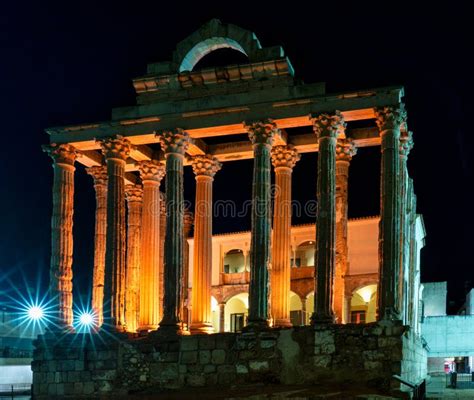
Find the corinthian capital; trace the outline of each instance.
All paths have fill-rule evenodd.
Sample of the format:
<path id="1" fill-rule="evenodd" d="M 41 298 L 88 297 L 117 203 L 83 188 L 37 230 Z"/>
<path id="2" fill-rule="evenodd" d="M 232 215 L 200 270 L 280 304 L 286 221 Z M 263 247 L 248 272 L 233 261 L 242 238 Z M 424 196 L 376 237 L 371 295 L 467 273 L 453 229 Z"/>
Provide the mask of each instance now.
<path id="1" fill-rule="evenodd" d="M 346 125 L 343 117 L 339 110 L 332 114 L 323 113 L 318 115 L 311 116 L 314 131 L 318 138 L 328 137 L 332 138 L 336 138 L 339 136 L 343 136 Z"/>
<path id="2" fill-rule="evenodd" d="M 54 144 L 46 145 L 42 146 L 43 151 L 47 153 L 53 160 L 57 164 L 63 164 L 74 165 L 75 160 L 78 156 L 78 152 L 72 145 L 66 144 L 58 144 L 52 143 Z"/>
<path id="3" fill-rule="evenodd" d="M 296 162 L 300 160 L 301 156 L 294 147 L 293 145 L 279 145 L 273 147 L 271 151 L 271 158 L 274 168 L 283 167 L 289 168 L 291 169 L 295 166 Z"/>
<path id="4" fill-rule="evenodd" d="M 222 165 L 217 158 L 211 155 L 205 154 L 207 155 L 199 155 L 192 157 L 192 166 L 194 174 L 198 176 L 202 175 L 212 177 L 221 169 Z"/>
<path id="5" fill-rule="evenodd" d="M 141 202 L 143 197 L 143 190 L 142 185 L 136 184 L 125 185 L 125 195 L 127 202 Z"/>
<path id="6" fill-rule="evenodd" d="M 413 147 L 414 144 L 413 139 L 413 133 L 410 131 L 402 131 L 400 137 L 400 148 L 399 146 L 400 155 L 403 156 L 407 157 L 409 153 Z"/>
<path id="7" fill-rule="evenodd" d="M 244 126 L 248 133 L 250 141 L 254 144 L 262 144 L 272 146 L 275 134 L 277 134 L 279 131 L 276 125 L 272 119 L 267 119 L 263 120 L 250 122 L 243 122 Z"/>
<path id="8" fill-rule="evenodd" d="M 351 138 L 339 138 L 336 143 L 336 161 L 345 161 L 350 162 L 352 158 L 357 152 L 357 148 Z"/>
<path id="9" fill-rule="evenodd" d="M 103 154 L 106 159 L 120 159 L 125 161 L 129 156 L 131 148 L 131 144 L 129 140 L 124 138 L 120 135 L 116 135 L 115 137 L 106 138 L 101 140 L 96 140 L 99 142 Z"/>
<path id="10" fill-rule="evenodd" d="M 400 127 L 406 123 L 406 111 L 403 104 L 398 105 L 400 106 L 387 106 L 374 109 L 376 120 L 377 125 L 380 131 L 395 129 L 400 129 Z"/>
<path id="11" fill-rule="evenodd" d="M 164 164 L 156 160 L 150 160 L 148 161 L 142 161 L 138 163 L 138 167 L 141 179 L 144 181 L 148 180 L 151 181 L 160 182 L 164 176 L 166 171 Z"/>
<path id="12" fill-rule="evenodd" d="M 179 128 L 172 130 L 167 130 L 160 133 L 156 135 L 165 154 L 174 153 L 184 155 L 189 145 L 190 139 L 188 133 L 183 130 Z"/>
<path id="13" fill-rule="evenodd" d="M 107 166 L 103 165 L 99 166 L 94 166 L 87 168 L 86 167 L 86 172 L 90 175 L 91 175 L 94 181 L 94 185 L 106 185 L 107 183 L 108 176 L 107 175 Z"/>

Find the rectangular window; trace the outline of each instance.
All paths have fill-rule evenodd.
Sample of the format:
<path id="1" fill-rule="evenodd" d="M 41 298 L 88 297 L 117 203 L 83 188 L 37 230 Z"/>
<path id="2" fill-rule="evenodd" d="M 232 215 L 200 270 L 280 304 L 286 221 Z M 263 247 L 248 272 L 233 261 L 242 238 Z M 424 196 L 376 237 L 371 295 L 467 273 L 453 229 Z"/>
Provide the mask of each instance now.
<path id="1" fill-rule="evenodd" d="M 366 322 L 366 311 L 351 311 L 351 323 L 361 324 Z"/>
<path id="2" fill-rule="evenodd" d="M 297 310 L 295 311 L 290 311 L 290 319 L 293 326 L 301 326 L 305 324 L 304 318 L 304 314 L 302 310 Z"/>
<path id="3" fill-rule="evenodd" d="M 245 314 L 243 313 L 236 313 L 230 315 L 230 331 L 233 332 L 241 332 L 243 327 L 245 326 Z"/>

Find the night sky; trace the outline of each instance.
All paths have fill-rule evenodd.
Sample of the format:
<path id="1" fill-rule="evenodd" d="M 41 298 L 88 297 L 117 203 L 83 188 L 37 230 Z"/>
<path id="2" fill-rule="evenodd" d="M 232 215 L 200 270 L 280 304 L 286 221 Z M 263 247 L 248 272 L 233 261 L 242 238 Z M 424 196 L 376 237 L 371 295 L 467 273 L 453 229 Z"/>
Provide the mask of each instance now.
<path id="1" fill-rule="evenodd" d="M 170 60 L 174 45 L 213 17 L 256 32 L 263 46 L 282 45 L 294 66 L 297 78 L 308 83 L 326 81 L 328 93 L 396 84 L 405 86 L 409 129 L 413 131 L 415 144 L 409 159 L 409 173 L 414 178 L 419 213 L 423 214 L 427 232 L 426 246 L 422 253 L 422 281 L 449 280 L 450 299 L 458 301 L 464 297 L 465 281 L 473 279 L 474 220 L 472 206 L 473 164 L 472 160 L 473 138 L 472 113 L 474 92 L 473 37 L 471 15 L 465 3 L 449 2 L 449 8 L 419 7 L 392 1 L 390 8 L 381 5 L 347 6 L 334 2 L 317 2 L 257 5 L 231 1 L 212 7 L 203 2 L 176 2 L 130 3 L 126 6 L 115 3 L 87 6 L 85 2 L 75 7 L 69 3 L 25 2 L 2 4 L 0 15 L 0 106 L 2 139 L 0 175 L 2 186 L 0 201 L 0 293 L 10 291 L 10 284 L 36 286 L 39 279 L 41 292 L 47 286 L 49 261 L 52 172 L 51 161 L 40 149 L 48 140 L 45 127 L 109 120 L 112 107 L 133 105 L 135 98 L 131 79 L 145 73 L 147 63 Z M 91 178 L 78 166 L 76 176 L 74 274 L 75 301 L 87 299 L 92 273 L 92 250 L 94 223 L 94 195 Z M 350 218 L 379 214 L 379 148 L 361 150 L 352 162 L 350 182 Z M 250 198 L 252 162 L 227 163 L 215 179 L 215 199 L 235 199 L 239 204 Z M 294 173 L 294 198 L 304 201 L 314 198 L 316 188 L 316 153 L 303 156 Z M 250 229 L 250 217 L 237 219 L 215 218 L 214 232 Z M 192 201 L 194 194 L 193 175 L 188 169 L 185 182 L 185 197 Z M 294 223 L 311 222 L 307 217 L 294 218 Z"/>

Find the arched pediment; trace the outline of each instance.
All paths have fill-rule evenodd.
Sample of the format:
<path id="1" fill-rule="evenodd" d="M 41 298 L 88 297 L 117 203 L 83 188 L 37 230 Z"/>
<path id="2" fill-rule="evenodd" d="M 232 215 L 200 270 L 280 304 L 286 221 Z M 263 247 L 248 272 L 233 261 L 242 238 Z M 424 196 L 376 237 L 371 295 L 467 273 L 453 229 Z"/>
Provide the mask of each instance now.
<path id="1" fill-rule="evenodd" d="M 264 61 L 268 58 L 275 58 L 275 55 L 283 57 L 283 50 L 279 47 L 272 47 L 267 49 L 263 49 L 255 34 L 252 32 L 232 24 L 223 24 L 219 19 L 213 19 L 202 26 L 196 31 L 178 44 L 176 49 L 173 54 L 173 64 L 177 72 L 192 71 L 194 67 L 203 57 L 212 52 L 219 49 L 228 48 L 235 50 L 247 56 L 250 62 Z"/>

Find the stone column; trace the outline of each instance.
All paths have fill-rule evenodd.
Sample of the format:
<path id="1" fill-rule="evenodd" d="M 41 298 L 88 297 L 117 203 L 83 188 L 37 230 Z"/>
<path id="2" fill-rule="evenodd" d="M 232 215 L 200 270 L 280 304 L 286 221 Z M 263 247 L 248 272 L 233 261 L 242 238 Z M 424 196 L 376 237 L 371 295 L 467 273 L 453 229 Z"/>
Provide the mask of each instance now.
<path id="1" fill-rule="evenodd" d="M 104 164 L 103 166 L 94 166 L 86 169 L 87 173 L 93 177 L 96 197 L 95 228 L 94 247 L 94 260 L 92 290 L 92 307 L 96 320 L 97 326 L 100 327 L 103 322 L 103 308 L 104 286 L 105 253 L 106 247 L 106 228 L 107 206 L 107 168 Z"/>
<path id="2" fill-rule="evenodd" d="M 381 320 L 396 320 L 400 318 L 398 306 L 398 285 L 400 266 L 400 200 L 399 196 L 400 188 L 399 177 L 400 157 L 399 153 L 400 139 L 400 127 L 406 119 L 406 113 L 402 105 L 401 107 L 386 107 L 375 109 L 376 120 L 381 136 L 381 151 L 382 155 L 381 166 L 381 216 L 379 230 L 379 262 L 378 313 Z"/>
<path id="3" fill-rule="evenodd" d="M 138 166 L 143 186 L 142 234 L 141 245 L 140 294 L 140 308 L 139 331 L 145 331 L 154 330 L 158 327 L 159 321 L 159 281 L 160 219 L 160 183 L 165 173 L 165 166 L 156 160 L 139 162 Z"/>
<path id="4" fill-rule="evenodd" d="M 163 150 L 166 158 L 166 218 L 165 256 L 164 263 L 164 287 L 165 289 L 163 305 L 163 317 L 160 323 L 159 330 L 164 333 L 177 333 L 180 329 L 179 309 L 181 302 L 181 281 L 183 266 L 183 214 L 184 210 L 183 185 L 183 167 L 184 155 L 189 144 L 189 138 L 187 133 L 180 129 L 176 129 L 172 131 L 166 131 L 158 135 Z"/>
<path id="5" fill-rule="evenodd" d="M 72 331 L 73 317 L 72 302 L 73 304 L 72 287 L 73 235 L 74 189 L 74 163 L 78 154 L 72 145 L 64 144 L 52 144 L 42 148 L 53 160 L 53 168 L 54 172 L 52 196 L 53 200 L 51 227 L 51 250 L 49 290 L 52 301 L 51 306 L 55 313 L 51 328 L 61 330 Z"/>
<path id="6" fill-rule="evenodd" d="M 182 323 L 182 331 L 188 331 L 189 323 L 190 306 L 189 297 L 189 245 L 187 240 L 191 233 L 194 222 L 194 216 L 192 212 L 186 209 L 184 213 L 183 232 L 183 266 L 181 282 L 182 282 L 181 289 L 181 295 L 180 312 L 179 316 Z"/>
<path id="7" fill-rule="evenodd" d="M 348 217 L 348 178 L 350 161 L 356 153 L 356 148 L 351 139 L 343 138 L 338 138 L 336 145 L 336 258 L 335 271 L 334 294 L 334 312 L 338 323 L 343 323 L 347 322 L 344 317 L 344 296 L 345 292 L 344 283 L 344 278 L 347 273 L 348 263 L 347 229 Z"/>
<path id="8" fill-rule="evenodd" d="M 163 314 L 163 309 L 164 287 L 164 246 L 166 231 L 166 197 L 164 193 L 160 191 L 160 231 L 159 270 L 159 315 L 162 316 Z"/>
<path id="9" fill-rule="evenodd" d="M 253 145 L 254 157 L 252 200 L 252 212 L 250 256 L 249 310 L 248 323 L 248 328 L 264 328 L 268 326 L 269 315 L 268 311 L 269 275 L 269 266 L 271 254 L 270 242 L 271 238 L 271 165 L 270 154 L 275 133 L 277 129 L 276 124 L 270 120 L 249 123 L 245 125 Z"/>
<path id="10" fill-rule="evenodd" d="M 125 253 L 126 249 L 125 194 L 124 178 L 126 161 L 130 152 L 130 142 L 117 134 L 117 136 L 99 141 L 107 164 L 108 183 L 107 194 L 107 221 L 104 289 L 104 328 L 120 331 L 125 330 Z"/>
<path id="11" fill-rule="evenodd" d="M 399 307 L 402 313 L 404 323 L 408 325 L 408 296 L 409 286 L 408 281 L 411 277 L 409 275 L 409 259 L 410 249 L 409 232 L 410 218 L 409 211 L 410 205 L 408 204 L 409 200 L 409 178 L 407 166 L 407 162 L 408 156 L 413 146 L 412 131 L 404 131 L 400 133 L 400 145 L 399 149 L 400 157 L 400 231 L 400 247 L 401 245 L 400 258 L 399 287 Z"/>
<path id="12" fill-rule="evenodd" d="M 142 185 L 126 185 L 125 192 L 127 203 L 128 216 L 127 223 L 127 249 L 126 272 L 125 307 L 125 316 L 126 330 L 129 332 L 136 332 L 139 327 L 140 293 L 141 259 L 141 235 L 143 190 Z"/>
<path id="13" fill-rule="evenodd" d="M 225 303 L 219 303 L 219 332 L 222 333 L 225 331 Z"/>
<path id="14" fill-rule="evenodd" d="M 344 133 L 345 123 L 341 114 L 337 112 L 333 114 L 321 114 L 313 119 L 314 130 L 318 138 L 319 153 L 318 158 L 318 170 L 317 197 L 318 203 L 316 229 L 316 249 L 315 260 L 316 272 L 315 276 L 316 282 L 314 312 L 311 318 L 313 324 L 334 322 L 333 301 L 334 272 L 335 268 L 336 213 L 335 201 L 336 187 L 336 138 Z"/>
<path id="15" fill-rule="evenodd" d="M 192 158 L 192 166 L 196 181 L 195 214 L 193 275 L 192 292 L 192 298 L 191 333 L 213 333 L 211 303 L 212 252 L 212 187 L 215 173 L 221 168 L 221 164 L 215 157 L 208 155 L 199 155 Z"/>
<path id="16" fill-rule="evenodd" d="M 296 150 L 290 145 L 286 146 L 276 146 L 272 148 L 271 155 L 272 162 L 275 172 L 275 197 L 274 201 L 272 269 L 271 272 L 271 312 L 274 327 L 291 327 L 290 314 L 290 300 L 289 296 L 291 283 L 291 269 L 290 265 L 291 251 L 291 204 L 292 198 L 291 194 L 292 174 L 293 168 L 300 157 Z"/>

